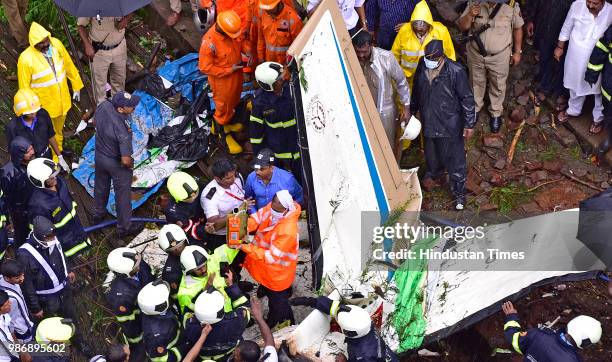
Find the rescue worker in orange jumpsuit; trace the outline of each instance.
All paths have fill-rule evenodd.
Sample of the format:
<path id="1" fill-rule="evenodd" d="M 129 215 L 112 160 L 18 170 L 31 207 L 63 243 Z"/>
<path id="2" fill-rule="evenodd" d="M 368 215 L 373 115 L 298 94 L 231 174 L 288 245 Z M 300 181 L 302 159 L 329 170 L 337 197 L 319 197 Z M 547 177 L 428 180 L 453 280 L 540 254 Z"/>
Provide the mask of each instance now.
<path id="1" fill-rule="evenodd" d="M 258 59 L 263 62 L 268 61 L 276 62 L 285 65 L 287 64 L 286 53 L 290 45 L 302 29 L 303 24 L 297 12 L 291 7 L 287 6 L 280 0 L 259 0 L 259 13 L 257 49 Z"/>
<path id="2" fill-rule="evenodd" d="M 240 39 L 242 23 L 238 14 L 231 9 L 218 14 L 215 26 L 210 28 L 203 37 L 199 53 L 199 70 L 208 76 L 208 81 L 212 89 L 215 108 L 214 119 L 223 129 L 226 135 L 225 140 L 231 154 L 236 154 L 242 152 L 242 147 L 235 141 L 230 132 L 239 132 L 242 128 L 241 124 L 229 125 L 235 113 L 235 108 L 239 103 L 242 90 L 243 76 L 242 71 L 244 67 L 241 53 L 244 52 L 250 59 L 250 49 L 247 42 Z"/>
<path id="3" fill-rule="evenodd" d="M 270 328 L 282 327 L 294 324 L 294 316 L 289 301 L 292 291 L 291 285 L 294 281 L 298 257 L 299 242 L 298 221 L 301 210 L 300 205 L 294 201 L 287 190 L 282 190 L 277 192 L 272 201 L 249 217 L 248 228 L 249 233 L 255 232 L 255 238 L 251 244 L 240 244 L 239 247 L 246 255 L 243 266 L 260 285 L 257 293 L 259 297 L 268 296 L 269 311 L 266 321 Z"/>

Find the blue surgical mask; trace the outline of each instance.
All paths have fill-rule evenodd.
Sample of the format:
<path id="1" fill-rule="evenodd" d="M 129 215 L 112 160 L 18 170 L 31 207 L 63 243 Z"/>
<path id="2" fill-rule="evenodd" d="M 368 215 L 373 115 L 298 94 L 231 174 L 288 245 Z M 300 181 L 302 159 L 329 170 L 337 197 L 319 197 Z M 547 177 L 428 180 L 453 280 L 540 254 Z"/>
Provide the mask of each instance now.
<path id="1" fill-rule="evenodd" d="M 439 60 L 437 61 L 433 61 L 426 58 L 423 58 L 425 63 L 425 66 L 429 69 L 436 69 L 439 65 Z"/>
<path id="2" fill-rule="evenodd" d="M 45 57 L 50 58 L 52 58 L 52 48 L 50 45 L 49 47 L 45 53 L 44 52 Z"/>

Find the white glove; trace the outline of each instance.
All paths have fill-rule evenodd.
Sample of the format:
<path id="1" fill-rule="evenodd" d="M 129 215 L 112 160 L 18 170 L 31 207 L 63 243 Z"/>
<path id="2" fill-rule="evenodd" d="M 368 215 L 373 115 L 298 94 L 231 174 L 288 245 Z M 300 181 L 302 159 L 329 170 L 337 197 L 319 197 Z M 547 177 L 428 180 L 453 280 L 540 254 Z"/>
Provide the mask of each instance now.
<path id="1" fill-rule="evenodd" d="M 58 156 L 59 165 L 63 168 L 62 169 L 68 173 L 70 172 L 70 168 L 66 161 L 65 160 L 63 156 L 64 155 L 59 155 L 61 156 Z"/>
<path id="2" fill-rule="evenodd" d="M 80 91 L 74 91 L 73 93 L 73 97 L 72 97 L 74 101 L 79 102 L 80 102 Z"/>

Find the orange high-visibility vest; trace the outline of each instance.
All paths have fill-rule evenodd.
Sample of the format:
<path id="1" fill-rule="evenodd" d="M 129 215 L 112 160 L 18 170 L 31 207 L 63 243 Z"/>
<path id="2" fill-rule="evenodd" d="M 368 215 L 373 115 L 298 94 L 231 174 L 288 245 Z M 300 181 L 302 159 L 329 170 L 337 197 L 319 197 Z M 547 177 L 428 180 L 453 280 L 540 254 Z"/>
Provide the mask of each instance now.
<path id="1" fill-rule="evenodd" d="M 243 265 L 257 282 L 274 291 L 282 291 L 290 287 L 295 277 L 298 255 L 299 244 L 298 221 L 301 211 L 300 205 L 294 201 L 295 210 L 289 212 L 275 225 L 271 225 L 271 202 L 249 217 L 248 226 L 249 233 L 255 231 L 255 238 L 252 244 L 243 244 L 241 250 L 247 254 Z"/>
<path id="2" fill-rule="evenodd" d="M 285 5 L 283 9 L 278 16 L 274 17 L 262 9 L 259 9 L 259 20 L 257 24 L 258 30 L 257 51 L 259 61 L 273 61 L 285 65 L 286 63 L 286 53 L 289 47 L 303 28 L 303 24 L 300 18 L 294 9 Z"/>

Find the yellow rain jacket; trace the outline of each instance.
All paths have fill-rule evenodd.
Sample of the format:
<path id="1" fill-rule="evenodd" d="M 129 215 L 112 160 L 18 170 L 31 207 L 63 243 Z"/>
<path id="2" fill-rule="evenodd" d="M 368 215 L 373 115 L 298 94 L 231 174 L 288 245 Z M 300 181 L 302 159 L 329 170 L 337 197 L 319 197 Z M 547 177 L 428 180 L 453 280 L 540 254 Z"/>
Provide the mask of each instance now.
<path id="1" fill-rule="evenodd" d="M 444 52 L 447 57 L 455 61 L 456 60 L 455 51 L 449 31 L 442 23 L 434 21 L 430 10 L 426 2 L 422 0 L 415 7 L 410 20 L 411 22 L 421 20 L 432 26 L 422 43 L 421 43 L 412 29 L 411 23 L 407 23 L 401 27 L 395 40 L 392 47 L 392 51 L 399 63 L 409 81 L 410 86 L 412 87 L 414 73 L 420 59 L 424 54 L 424 50 L 427 44 L 433 39 L 437 39 L 443 41 Z"/>
<path id="2" fill-rule="evenodd" d="M 38 96 L 44 109 L 48 111 L 51 118 L 63 116 L 67 114 L 72 105 L 71 97 L 66 78 L 70 79 L 73 91 L 78 91 L 84 87 L 78 71 L 64 46 L 60 40 L 53 38 L 47 30 L 33 21 L 29 33 L 29 47 L 21 53 L 17 63 L 18 83 L 20 89 L 31 88 Z M 33 46 L 48 37 L 51 39 L 52 58 L 55 70 L 51 66 L 44 55 Z"/>

